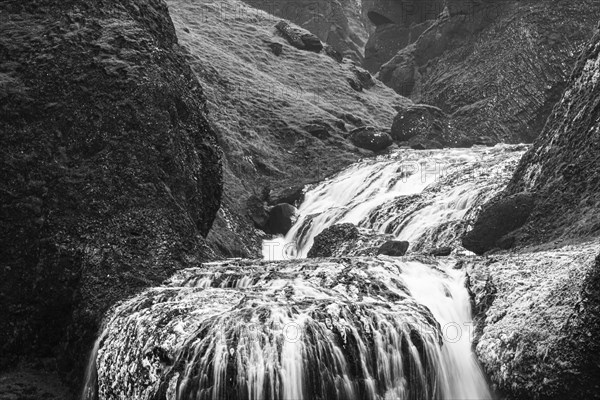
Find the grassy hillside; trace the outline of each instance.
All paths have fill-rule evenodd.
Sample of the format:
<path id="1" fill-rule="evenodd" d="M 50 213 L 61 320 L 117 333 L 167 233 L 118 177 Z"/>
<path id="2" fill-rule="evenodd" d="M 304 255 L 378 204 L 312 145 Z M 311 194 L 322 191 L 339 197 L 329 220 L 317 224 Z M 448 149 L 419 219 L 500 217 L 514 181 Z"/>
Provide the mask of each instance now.
<path id="1" fill-rule="evenodd" d="M 389 129 L 397 109 L 411 102 L 377 81 L 374 87 L 358 92 L 349 85 L 348 78 L 354 77 L 350 61 L 339 63 L 327 55 L 298 50 L 277 34 L 274 26 L 280 19 L 236 0 L 199 2 L 188 0 L 169 0 L 168 4 L 180 43 L 189 53 L 190 62 L 206 93 L 210 118 L 220 137 L 221 144 L 226 154 L 225 169 L 225 200 L 209 238 L 225 256 L 258 254 L 258 236 L 243 215 L 245 200 L 249 195 L 263 193 L 264 188 L 278 188 L 306 183 L 330 174 L 370 152 L 356 148 L 345 137 L 347 132 L 363 124 Z M 313 136 L 306 130 L 315 124 L 324 126 L 329 133 Z M 271 49 L 272 42 L 282 45 L 282 52 L 278 57 Z"/>

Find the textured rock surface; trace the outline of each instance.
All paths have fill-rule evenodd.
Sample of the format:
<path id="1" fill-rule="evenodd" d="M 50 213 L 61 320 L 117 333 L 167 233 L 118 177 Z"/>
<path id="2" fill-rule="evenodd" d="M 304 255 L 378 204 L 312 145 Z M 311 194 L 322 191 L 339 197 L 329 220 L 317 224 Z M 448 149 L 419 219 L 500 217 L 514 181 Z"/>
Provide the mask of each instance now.
<path id="1" fill-rule="evenodd" d="M 463 236 L 462 243 L 465 248 L 480 255 L 496 247 L 511 247 L 512 244 L 505 240 L 503 244 L 499 242 L 502 237 L 519 228 L 525 224 L 534 206 L 535 202 L 534 196 L 529 193 L 518 193 L 486 206 L 479 215 L 472 229 Z"/>
<path id="2" fill-rule="evenodd" d="M 104 311 L 115 302 L 147 286 L 157 284 L 178 269 L 208 257 L 202 236 L 208 233 L 219 204 L 222 189 L 220 151 L 205 115 L 205 98 L 177 43 L 174 28 L 163 1 L 133 0 L 111 3 L 45 0 L 32 2 L 2 2 L 0 32 L 0 141 L 0 221 L 0 345 L 2 365 L 21 355 L 64 358 L 78 380 L 83 369 L 80 363 L 95 335 Z"/>
<path id="3" fill-rule="evenodd" d="M 477 352 L 493 383 L 508 398 L 571 399 L 598 398 L 600 369 L 599 364 L 600 293 L 598 287 L 600 276 L 598 233 L 599 183 L 600 117 L 598 92 L 600 88 L 600 32 L 596 34 L 580 57 L 567 88 L 533 147 L 524 155 L 507 189 L 490 203 L 498 203 L 521 191 L 536 192 L 536 203 L 526 225 L 515 233 L 518 250 L 510 256 L 494 255 L 473 268 L 472 275 L 475 285 L 480 336 Z M 535 247 L 522 244 L 543 243 Z"/>
<path id="4" fill-rule="evenodd" d="M 409 246 L 409 242 L 407 241 L 388 240 L 379 247 L 377 254 L 381 254 L 395 257 L 402 256 L 407 252 Z"/>
<path id="5" fill-rule="evenodd" d="M 384 150 L 390 146 L 393 142 L 391 136 L 386 132 L 382 132 L 375 128 L 370 126 L 368 127 L 361 127 L 355 129 L 349 133 L 350 140 L 358 147 L 367 149 L 376 152 Z"/>
<path id="6" fill-rule="evenodd" d="M 453 116 L 455 123 L 468 138 L 484 136 L 494 140 L 514 143 L 533 141 L 541 131 L 548 116 L 564 88 L 574 61 L 591 35 L 600 15 L 600 9 L 595 1 L 562 1 L 534 1 L 452 2 L 455 9 L 451 16 L 445 15 L 419 37 L 414 44 L 402 50 L 381 68 L 379 78 L 399 93 L 409 96 L 417 102 L 434 105 Z"/>
<path id="7" fill-rule="evenodd" d="M 600 233 L 600 159 L 600 96 L 600 32 L 597 32 L 590 44 L 581 55 L 572 75 L 568 86 L 561 99 L 557 104 L 542 133 L 533 146 L 524 156 L 515 172 L 513 177 L 502 196 L 506 196 L 525 190 L 536 193 L 538 200 L 527 225 L 520 231 L 520 239 L 526 241 L 545 241 L 561 237 L 592 236 L 597 237 Z"/>
<path id="8" fill-rule="evenodd" d="M 598 338 L 600 334 L 600 267 L 600 246 L 596 243 L 571 245 L 556 249 L 547 246 L 518 253 L 490 256 L 484 261 L 467 262 L 467 270 L 471 278 L 471 289 L 475 295 L 476 325 L 476 352 L 494 387 L 503 399 L 545 399 L 554 400 L 597 399 L 600 392 L 600 368 L 598 364 L 600 349 Z"/>

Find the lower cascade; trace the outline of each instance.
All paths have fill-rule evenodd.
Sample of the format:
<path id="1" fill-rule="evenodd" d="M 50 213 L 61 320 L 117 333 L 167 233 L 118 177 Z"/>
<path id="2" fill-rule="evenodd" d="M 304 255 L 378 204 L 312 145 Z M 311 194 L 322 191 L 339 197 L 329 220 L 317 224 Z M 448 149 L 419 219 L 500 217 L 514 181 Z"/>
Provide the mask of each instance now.
<path id="1" fill-rule="evenodd" d="M 494 193 L 501 189 L 524 148 L 516 146 L 498 146 L 492 149 L 447 150 L 428 153 L 406 152 L 356 164 L 308 191 L 300 208 L 300 217 L 284 241 L 294 241 L 296 254 L 292 259 L 234 260 L 210 263 L 177 272 L 170 280 L 113 307 L 105 319 L 104 328 L 92 352 L 82 399 L 150 399 L 154 400 L 251 399 L 295 400 L 306 399 L 488 399 L 492 396 L 471 348 L 473 331 L 470 300 L 464 271 L 454 269 L 454 258 L 435 259 L 418 254 L 420 247 L 452 243 L 465 225 L 463 221 Z M 412 253 L 402 258 L 385 256 L 309 259 L 305 258 L 315 236 L 327 227 L 340 222 L 353 222 L 364 228 L 410 240 Z M 422 174 L 428 161 L 444 160 L 449 161 L 442 174 Z M 493 188 L 481 186 L 492 177 Z"/>

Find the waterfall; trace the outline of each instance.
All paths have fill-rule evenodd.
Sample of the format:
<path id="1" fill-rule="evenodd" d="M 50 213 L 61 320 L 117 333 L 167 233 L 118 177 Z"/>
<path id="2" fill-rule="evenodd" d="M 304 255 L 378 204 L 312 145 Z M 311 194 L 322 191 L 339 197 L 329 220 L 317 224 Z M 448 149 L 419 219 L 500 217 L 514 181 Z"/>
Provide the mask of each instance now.
<path id="1" fill-rule="evenodd" d="M 359 258 L 323 261 L 302 260 L 279 262 L 233 260 L 180 271 L 161 287 L 153 288 L 117 306 L 107 319 L 105 332 L 96 355 L 99 399 L 264 399 L 281 400 L 304 399 L 482 399 L 491 398 L 470 348 L 470 319 L 469 300 L 462 282 L 463 276 L 442 262 L 405 259 Z"/>
<path id="2" fill-rule="evenodd" d="M 504 145 L 491 148 L 415 152 L 404 149 L 388 156 L 362 161 L 308 190 L 297 222 L 287 236 L 274 239 L 282 251 L 276 256 L 273 246 L 265 246 L 266 256 L 264 260 L 228 260 L 179 271 L 160 287 L 151 288 L 115 306 L 105 318 L 104 330 L 93 351 L 83 400 L 96 399 L 184 400 L 225 399 L 255 400 L 296 400 L 305 399 L 362 400 L 491 399 L 490 392 L 471 348 L 473 331 L 469 294 L 465 287 L 466 273 L 455 269 L 455 257 L 437 259 L 420 255 L 419 250 L 430 246 L 455 243 L 468 218 L 477 212 L 477 207 L 503 187 L 525 147 Z M 304 259 L 318 232 L 339 222 L 352 222 L 364 229 L 410 240 L 412 253 L 404 257 L 349 257 L 325 259 Z M 294 259 L 276 260 L 294 252 Z"/>
<path id="3" fill-rule="evenodd" d="M 312 246 L 315 236 L 331 225 L 350 222 L 362 228 L 393 235 L 397 240 L 410 241 L 410 250 L 421 250 L 426 247 L 437 247 L 458 244 L 458 240 L 466 228 L 465 222 L 478 211 L 478 207 L 503 189 L 527 146 L 521 145 L 498 145 L 492 148 L 449 149 L 424 151 L 400 150 L 392 154 L 359 162 L 308 190 L 299 209 L 300 217 L 286 236 L 264 241 L 263 254 L 268 259 L 304 258 Z"/>

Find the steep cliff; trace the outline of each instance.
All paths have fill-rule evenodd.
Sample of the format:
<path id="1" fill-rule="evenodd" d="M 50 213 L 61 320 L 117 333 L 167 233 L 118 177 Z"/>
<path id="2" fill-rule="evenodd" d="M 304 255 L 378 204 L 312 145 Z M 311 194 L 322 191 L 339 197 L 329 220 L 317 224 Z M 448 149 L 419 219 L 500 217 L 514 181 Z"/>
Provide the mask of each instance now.
<path id="1" fill-rule="evenodd" d="M 505 191 L 488 205 L 486 209 L 493 207 L 502 200 L 523 192 L 529 193 L 533 196 L 534 204 L 529 217 L 517 232 L 511 233 L 522 243 L 541 243 L 557 239 L 573 239 L 579 237 L 597 237 L 600 233 L 600 217 L 597 212 L 600 207 L 600 104 L 600 33 L 596 32 L 590 43 L 582 53 L 572 73 L 567 87 L 562 97 L 555 107 L 542 133 L 522 159 Z M 493 234 L 496 226 L 481 226 Z"/>
<path id="2" fill-rule="evenodd" d="M 1 2 L 0 47 L 0 204 L 0 356 L 2 368 L 12 364 L 17 357 L 61 358 L 79 379 L 83 360 L 97 332 L 103 314 L 112 304 L 150 285 L 156 285 L 178 269 L 210 257 L 202 235 L 207 235 L 219 206 L 222 189 L 220 153 L 214 132 L 206 120 L 205 97 L 179 46 L 166 5 L 160 0 L 131 0 L 112 2 L 39 0 L 26 2 L 10 1 Z"/>
<path id="3" fill-rule="evenodd" d="M 518 248 L 513 254 L 491 254 L 482 262 L 475 262 L 470 271 L 476 303 L 478 337 L 477 352 L 495 387 L 508 399 L 566 399 L 599 398 L 600 348 L 598 341 L 600 322 L 600 261 L 599 248 L 600 220 L 598 214 L 600 206 L 600 79 L 600 31 L 596 33 L 581 55 L 572 73 L 567 87 L 540 136 L 522 159 L 507 189 L 485 206 L 478 222 L 482 222 L 486 211 L 509 199 L 527 194 L 533 197 L 532 211 L 522 227 L 510 233 Z M 494 235 L 496 226 L 482 224 L 480 228 Z M 473 241 L 480 233 L 468 235 Z"/>
<path id="4" fill-rule="evenodd" d="M 399 93 L 417 102 L 437 106 L 452 117 L 454 124 L 465 136 L 473 138 L 483 137 L 488 142 L 532 142 L 541 131 L 553 105 L 560 97 L 577 56 L 591 35 L 600 14 L 597 2 L 592 0 L 571 1 L 563 0 L 551 2 L 537 0 L 533 1 L 487 1 L 473 2 L 447 1 L 447 11 L 440 6 L 435 8 L 441 15 L 423 32 L 421 25 L 386 24 L 379 29 L 380 35 L 371 35 L 370 42 L 381 41 L 381 51 L 373 56 L 376 61 L 373 65 L 368 43 L 365 64 L 374 70 L 379 69 L 379 78 Z M 376 55 L 382 53 L 395 55 L 387 62 Z M 433 18 L 422 14 L 423 18 Z"/>

